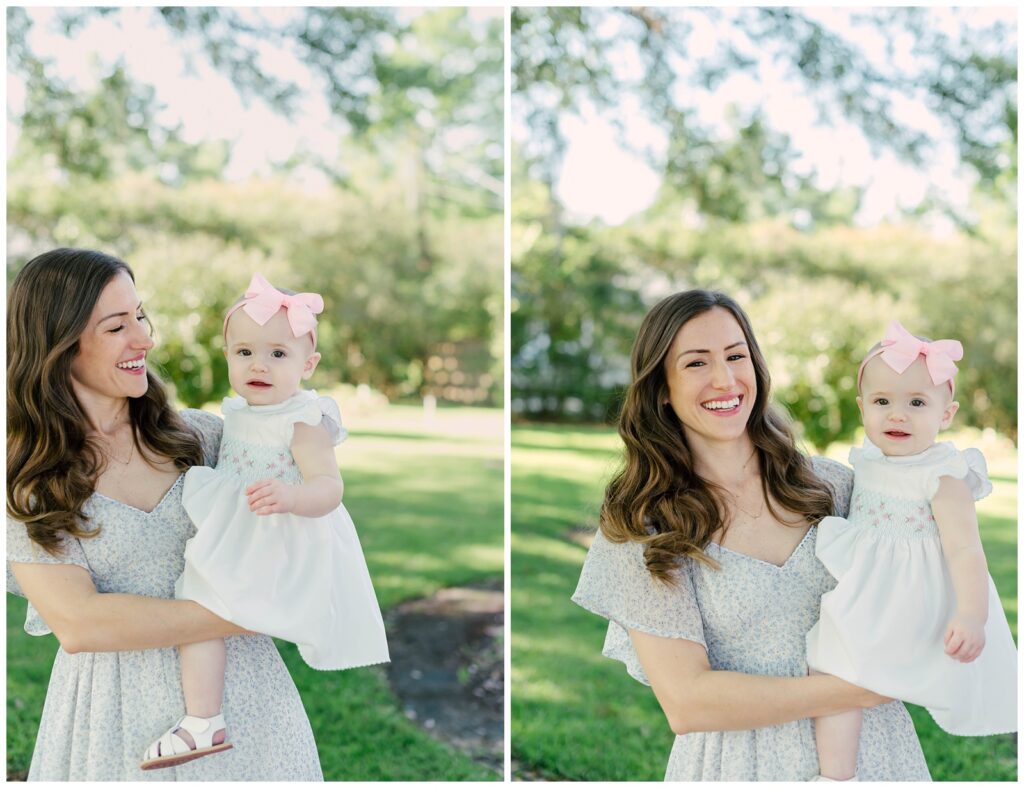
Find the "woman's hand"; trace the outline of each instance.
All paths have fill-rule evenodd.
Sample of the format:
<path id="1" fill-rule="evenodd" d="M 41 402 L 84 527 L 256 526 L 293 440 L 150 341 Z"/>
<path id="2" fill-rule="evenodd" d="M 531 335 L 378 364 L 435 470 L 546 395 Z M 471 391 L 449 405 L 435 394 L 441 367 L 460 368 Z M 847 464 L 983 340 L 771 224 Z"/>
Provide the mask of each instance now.
<path id="1" fill-rule="evenodd" d="M 968 615 L 958 614 L 950 621 L 944 637 L 945 653 L 954 659 L 962 663 L 969 663 L 975 660 L 983 650 L 985 643 L 985 635 L 984 622 Z"/>
<path id="2" fill-rule="evenodd" d="M 289 513 L 295 510 L 298 500 L 297 487 L 277 479 L 266 479 L 256 482 L 246 488 L 247 497 L 250 510 L 258 515 L 267 515 L 275 513 Z"/>

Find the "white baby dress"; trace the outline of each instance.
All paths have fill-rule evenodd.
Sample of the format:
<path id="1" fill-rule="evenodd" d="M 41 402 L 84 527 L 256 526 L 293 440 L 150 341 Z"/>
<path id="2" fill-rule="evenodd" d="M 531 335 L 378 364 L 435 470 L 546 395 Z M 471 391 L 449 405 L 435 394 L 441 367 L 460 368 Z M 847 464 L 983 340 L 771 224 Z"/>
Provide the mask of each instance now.
<path id="1" fill-rule="evenodd" d="M 196 601 L 219 616 L 248 629 L 297 643 L 302 659 L 318 670 L 338 670 L 388 662 L 389 656 L 382 617 L 352 519 L 343 505 L 324 516 L 312 518 L 289 514 L 256 515 L 249 510 L 245 487 L 260 479 L 277 478 L 294 485 L 303 481 L 289 449 L 296 423 L 325 424 L 336 446 L 347 436 L 335 401 L 311 391 L 301 391 L 277 405 L 249 406 L 241 396 L 223 400 L 224 431 L 217 468 L 193 467 L 186 473 L 182 501 L 198 532 L 185 547 L 185 567 L 175 586 L 175 596 Z"/>
<path id="2" fill-rule="evenodd" d="M 983 455 L 974 448 L 960 452 L 950 442 L 938 443 L 920 454 L 902 457 L 888 457 L 866 439 L 863 448 L 850 450 L 855 479 L 849 518 L 827 517 L 819 523 L 816 546 L 817 557 L 838 580 L 836 587 L 822 596 L 819 622 L 807 634 L 808 666 L 887 696 L 925 706 L 942 729 L 954 735 L 977 736 L 1017 731 L 1017 653 L 995 586 L 988 577 L 988 614 L 983 651 L 975 661 L 964 665 L 944 653 L 944 634 L 956 608 L 956 597 L 930 504 L 942 475 L 966 480 L 976 501 L 992 492 Z"/>

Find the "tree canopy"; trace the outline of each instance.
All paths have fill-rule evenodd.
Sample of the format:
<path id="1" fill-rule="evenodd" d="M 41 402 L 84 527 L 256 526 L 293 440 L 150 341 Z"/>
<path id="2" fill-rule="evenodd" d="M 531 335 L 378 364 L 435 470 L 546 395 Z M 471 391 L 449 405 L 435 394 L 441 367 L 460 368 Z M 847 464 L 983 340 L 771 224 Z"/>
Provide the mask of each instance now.
<path id="1" fill-rule="evenodd" d="M 466 402 L 497 402 L 501 393 L 502 51 L 500 19 L 475 20 L 466 9 L 436 9 L 400 18 L 389 9 L 329 8 L 292 9 L 283 21 L 247 8 L 150 8 L 153 22 L 173 32 L 191 58 L 203 58 L 229 77 L 241 96 L 286 114 L 299 111 L 304 92 L 320 90 L 341 126 L 336 160 L 299 150 L 272 175 L 229 181 L 224 174 L 232 152 L 227 140 L 190 141 L 180 126 L 167 126 L 156 88 L 137 80 L 113 46 L 114 57 L 97 62 L 102 75 L 95 89 L 84 89 L 61 78 L 52 53 L 32 51 L 28 32 L 35 21 L 28 9 L 8 8 L 8 69 L 25 84 L 24 113 L 14 119 L 20 131 L 8 170 L 8 279 L 34 254 L 57 245 L 92 246 L 120 255 L 134 267 L 161 339 L 154 356 L 171 377 L 183 402 L 197 405 L 227 393 L 226 371 L 221 358 L 221 316 L 257 269 L 280 286 L 322 292 L 328 307 L 320 334 L 321 380 L 373 385 L 393 396 L 432 394 Z M 75 8 L 56 13 L 60 35 L 72 37 L 96 19 L 117 20 L 123 9 Z M 309 70 L 306 80 L 270 68 L 266 47 L 285 48 Z M 432 363 L 440 356 L 460 366 L 461 386 L 441 385 L 431 378 Z M 311 168 L 325 177 L 311 188 L 300 175 Z"/>
<path id="2" fill-rule="evenodd" d="M 715 158 L 725 155 L 714 134 L 700 118 L 696 105 L 735 74 L 756 75 L 766 62 L 779 63 L 817 107 L 820 123 L 833 124 L 841 118 L 856 124 L 876 150 L 886 149 L 919 166 L 932 152 L 936 137 L 906 120 L 908 103 L 917 102 L 954 136 L 961 162 L 977 174 L 981 187 L 996 190 L 1005 199 L 1015 199 L 1016 165 L 1016 30 L 1000 19 L 987 26 L 966 25 L 971 9 L 948 9 L 962 20 L 954 34 L 937 23 L 931 8 L 856 9 L 850 13 L 849 30 L 840 32 L 820 20 L 814 11 L 785 8 L 671 8 L 517 7 L 512 10 L 514 114 L 530 129 L 520 152 L 531 164 L 531 176 L 552 184 L 565 147 L 559 116 L 588 104 L 602 110 L 614 109 L 624 93 L 637 96 L 649 119 L 667 132 L 671 148 L 663 158 L 644 150 L 675 191 L 688 190 L 702 213 L 728 216 L 735 206 L 708 192 L 705 175 L 716 168 Z M 735 175 L 738 191 L 752 174 L 758 187 L 766 175 L 795 196 L 804 184 L 786 169 L 787 139 L 775 136 L 772 174 L 762 168 L 718 166 L 721 176 Z M 739 127 L 759 129 L 763 105 L 739 120 Z M 711 35 L 715 44 L 709 55 L 692 55 L 699 38 Z M 871 57 L 859 42 L 866 38 L 886 53 L 884 61 Z M 956 214 L 937 193 L 931 197 L 936 205 Z"/>

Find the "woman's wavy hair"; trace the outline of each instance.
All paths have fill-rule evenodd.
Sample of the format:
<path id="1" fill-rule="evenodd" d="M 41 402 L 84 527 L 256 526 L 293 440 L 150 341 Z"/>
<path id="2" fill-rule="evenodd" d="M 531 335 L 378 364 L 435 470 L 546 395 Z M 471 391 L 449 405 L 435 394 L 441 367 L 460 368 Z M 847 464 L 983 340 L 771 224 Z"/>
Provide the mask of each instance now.
<path id="1" fill-rule="evenodd" d="M 757 393 L 746 428 L 759 458 L 763 491 L 770 511 L 780 520 L 772 500 L 784 509 L 814 522 L 833 513 L 832 489 L 814 473 L 809 460 L 798 449 L 787 421 L 770 403 L 770 375 L 746 314 L 733 299 L 723 293 L 696 289 L 675 294 L 661 301 L 646 315 L 634 343 L 631 356 L 632 379 L 625 396 L 617 427 L 625 445 L 624 466 L 607 486 L 600 516 L 601 531 L 612 542 L 636 541 L 645 544 L 645 565 L 655 578 L 671 584 L 681 557 L 688 557 L 718 567 L 703 551 L 715 531 L 726 525 L 725 489 L 701 477 L 695 470 L 694 457 L 686 437 L 686 431 L 670 404 L 665 359 L 678 332 L 688 321 L 714 308 L 724 308 L 734 317 L 744 333 L 755 372 Z"/>
<path id="2" fill-rule="evenodd" d="M 78 352 L 79 340 L 105 287 L 121 272 L 135 278 L 127 263 L 106 254 L 90 250 L 59 248 L 33 258 L 19 273 L 9 291 L 7 324 L 7 515 L 24 523 L 33 542 L 57 556 L 66 537 L 93 537 L 100 529 L 84 529 L 83 505 L 94 492 L 96 479 L 105 467 L 105 456 L 88 433 L 88 421 L 71 385 L 71 364 Z M 136 446 L 145 445 L 153 454 L 171 459 L 179 470 L 203 463 L 200 439 L 170 406 L 164 385 L 147 366 L 148 390 L 142 397 L 129 399 L 129 414 Z"/>

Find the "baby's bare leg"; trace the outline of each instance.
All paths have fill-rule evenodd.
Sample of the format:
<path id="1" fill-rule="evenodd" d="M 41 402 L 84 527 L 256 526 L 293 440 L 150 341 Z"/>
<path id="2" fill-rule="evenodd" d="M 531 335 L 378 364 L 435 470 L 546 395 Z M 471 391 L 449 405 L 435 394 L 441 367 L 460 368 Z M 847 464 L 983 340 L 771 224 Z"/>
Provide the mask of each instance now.
<path id="1" fill-rule="evenodd" d="M 224 676 L 226 660 L 226 647 L 223 639 L 215 639 L 180 646 L 180 659 L 183 691 L 188 715 L 200 717 L 213 717 L 221 712 L 223 696 Z"/>
<path id="2" fill-rule="evenodd" d="M 141 768 L 145 770 L 178 765 L 189 760 L 230 749 L 232 745 L 226 743 L 226 726 L 221 715 L 226 661 L 226 645 L 222 638 L 179 646 L 179 653 L 183 691 L 186 707 L 186 717 L 147 748 Z M 172 738 L 177 737 L 195 753 L 183 753 Z M 190 730 L 199 735 L 199 744 Z"/>
<path id="3" fill-rule="evenodd" d="M 814 719 L 814 723 L 820 775 L 836 781 L 844 781 L 855 777 L 862 716 L 861 710 L 855 709 Z"/>

